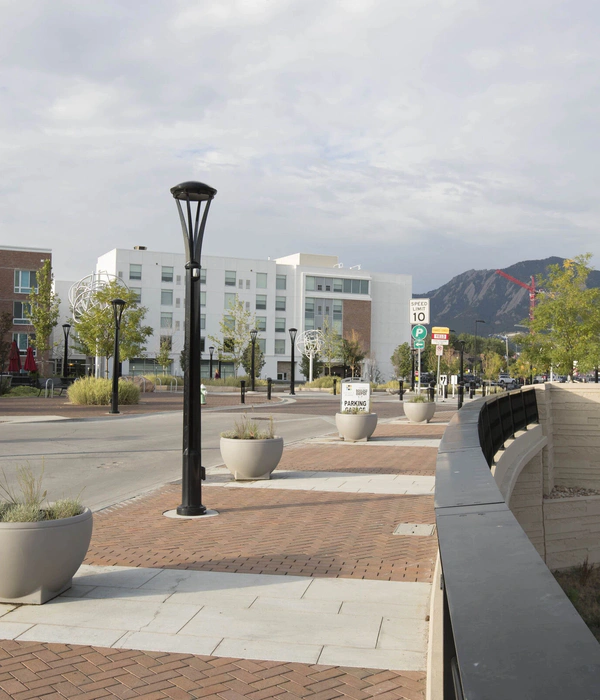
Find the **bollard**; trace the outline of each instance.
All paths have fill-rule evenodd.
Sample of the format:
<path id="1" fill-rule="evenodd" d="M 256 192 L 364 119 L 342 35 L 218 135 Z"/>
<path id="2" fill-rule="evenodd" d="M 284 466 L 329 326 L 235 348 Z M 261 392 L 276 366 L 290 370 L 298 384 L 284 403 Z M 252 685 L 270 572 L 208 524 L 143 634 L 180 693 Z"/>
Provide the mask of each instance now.
<path id="1" fill-rule="evenodd" d="M 337 377 L 334 376 L 333 381 L 333 395 L 335 396 L 337 393 Z"/>
<path id="2" fill-rule="evenodd" d="M 404 388 L 403 387 L 404 382 L 401 379 L 399 382 L 399 400 L 402 401 L 403 401 Z"/>
<path id="3" fill-rule="evenodd" d="M 462 383 L 459 383 L 458 388 L 458 409 L 462 408 L 463 404 L 464 394 L 464 387 Z"/>
<path id="4" fill-rule="evenodd" d="M 446 383 L 443 387 L 443 398 L 446 399 L 448 398 L 448 387 Z"/>
<path id="5" fill-rule="evenodd" d="M 472 380 L 469 384 L 469 398 L 472 399 L 474 398 L 475 394 L 475 382 L 472 382 Z"/>
<path id="6" fill-rule="evenodd" d="M 272 378 L 268 377 L 267 380 L 267 399 L 271 401 L 272 395 Z"/>
<path id="7" fill-rule="evenodd" d="M 241 380 L 240 384 L 241 394 L 241 403 L 245 405 L 245 388 L 246 384 L 245 380 Z"/>
<path id="8" fill-rule="evenodd" d="M 430 386 L 427 391 L 428 391 L 428 398 L 430 402 L 434 402 L 435 400 L 435 390 L 434 385 L 430 385 Z"/>

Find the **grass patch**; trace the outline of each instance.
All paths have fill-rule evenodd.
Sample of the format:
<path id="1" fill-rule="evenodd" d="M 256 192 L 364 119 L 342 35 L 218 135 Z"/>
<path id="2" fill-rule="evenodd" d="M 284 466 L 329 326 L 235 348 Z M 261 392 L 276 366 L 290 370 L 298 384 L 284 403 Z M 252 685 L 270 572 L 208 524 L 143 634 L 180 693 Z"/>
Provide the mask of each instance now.
<path id="1" fill-rule="evenodd" d="M 221 437 L 232 439 L 249 440 L 272 439 L 274 435 L 273 417 L 270 417 L 268 429 L 264 431 L 260 429 L 257 422 L 250 420 L 245 414 L 240 422 L 235 422 L 233 430 L 221 433 Z"/>
<path id="2" fill-rule="evenodd" d="M 212 379 L 204 377 L 202 379 L 202 383 L 206 386 L 216 386 L 239 387 L 241 386 L 241 382 L 243 379 L 246 383 L 246 389 L 249 389 L 251 382 L 250 377 L 246 376 L 240 376 L 238 377 L 230 377 L 218 379 Z M 263 379 L 255 378 L 255 386 L 267 386 L 267 381 Z"/>
<path id="3" fill-rule="evenodd" d="M 71 403 L 78 405 L 110 405 L 112 397 L 112 380 L 92 377 L 87 377 L 75 381 L 68 390 L 68 397 Z M 139 403 L 140 395 L 140 388 L 132 382 L 126 381 L 119 381 L 118 386 L 118 401 L 119 405 L 131 405 Z"/>
<path id="4" fill-rule="evenodd" d="M 149 374 L 147 375 L 143 375 L 145 379 L 149 380 L 156 386 L 163 386 L 170 387 L 172 383 L 175 383 L 178 387 L 182 387 L 184 384 L 184 378 L 180 376 L 169 375 L 153 374 Z"/>
<path id="5" fill-rule="evenodd" d="M 17 386 L 12 388 L 7 392 L 2 394 L 3 396 L 8 397 L 39 397 L 39 390 L 33 387 L 27 386 Z"/>
<path id="6" fill-rule="evenodd" d="M 556 579 L 596 639 L 600 642 L 600 569 L 597 565 L 589 564 L 587 557 L 582 564 L 567 570 L 553 572 Z"/>

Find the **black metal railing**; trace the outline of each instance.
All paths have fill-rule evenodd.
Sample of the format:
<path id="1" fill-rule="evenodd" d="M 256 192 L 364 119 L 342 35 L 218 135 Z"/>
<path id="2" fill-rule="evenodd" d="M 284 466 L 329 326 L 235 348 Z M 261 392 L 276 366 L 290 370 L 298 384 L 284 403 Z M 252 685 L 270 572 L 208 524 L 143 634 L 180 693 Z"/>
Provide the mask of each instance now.
<path id="1" fill-rule="evenodd" d="M 435 511 L 442 572 L 443 604 L 443 699 L 450 700 L 480 698 L 490 700 L 586 700 L 600 697 L 600 646 L 573 607 L 510 510 L 494 480 L 490 467 L 496 454 L 510 437 L 538 422 L 536 390 L 532 388 L 472 401 L 456 413 L 445 432 L 439 448 L 436 469 Z"/>

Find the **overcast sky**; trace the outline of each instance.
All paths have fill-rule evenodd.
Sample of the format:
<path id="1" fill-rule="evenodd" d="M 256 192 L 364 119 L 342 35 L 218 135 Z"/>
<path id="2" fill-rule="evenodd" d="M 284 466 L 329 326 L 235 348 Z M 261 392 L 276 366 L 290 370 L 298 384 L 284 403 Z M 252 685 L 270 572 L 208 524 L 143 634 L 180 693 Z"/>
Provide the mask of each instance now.
<path id="1" fill-rule="evenodd" d="M 144 245 L 153 250 L 183 252 L 182 235 L 170 186 L 189 179 L 204 181 L 219 190 L 209 216 L 203 253 L 264 258 L 303 252 L 337 254 L 345 266 L 362 264 L 364 269 L 412 274 L 415 293 L 433 289 L 466 269 L 504 267 L 524 259 L 592 252 L 600 262 L 599 129 L 600 4 L 593 0 L 191 0 L 101 0 L 0 0 L 0 243 L 52 248 L 57 279 L 77 279 L 93 271 L 97 257 L 113 248 Z"/>

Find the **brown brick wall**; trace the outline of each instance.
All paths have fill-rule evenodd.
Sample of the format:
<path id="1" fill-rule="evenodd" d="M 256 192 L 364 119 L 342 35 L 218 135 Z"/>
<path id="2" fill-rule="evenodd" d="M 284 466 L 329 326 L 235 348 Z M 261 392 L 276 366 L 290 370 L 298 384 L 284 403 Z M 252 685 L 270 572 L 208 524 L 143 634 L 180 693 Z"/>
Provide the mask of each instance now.
<path id="1" fill-rule="evenodd" d="M 8 250 L 0 248 L 0 313 L 7 311 L 12 315 L 13 311 L 13 301 L 27 302 L 28 294 L 14 293 L 14 269 L 38 270 L 46 259 L 52 259 L 51 253 L 47 252 L 31 250 Z M 32 333 L 34 329 L 29 325 L 16 325 L 10 330 L 12 340 L 12 332 Z"/>
<path id="2" fill-rule="evenodd" d="M 357 333 L 364 349 L 368 354 L 370 350 L 371 319 L 371 301 L 363 300 L 349 300 L 345 299 L 343 302 L 343 327 L 342 334 L 344 338 L 350 338 L 353 330 Z"/>

